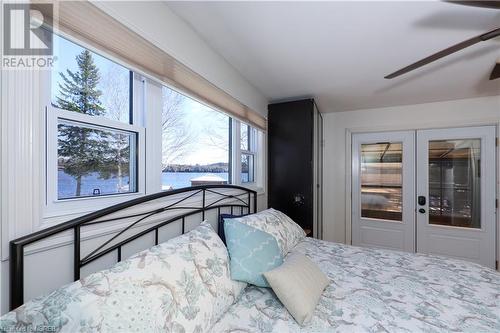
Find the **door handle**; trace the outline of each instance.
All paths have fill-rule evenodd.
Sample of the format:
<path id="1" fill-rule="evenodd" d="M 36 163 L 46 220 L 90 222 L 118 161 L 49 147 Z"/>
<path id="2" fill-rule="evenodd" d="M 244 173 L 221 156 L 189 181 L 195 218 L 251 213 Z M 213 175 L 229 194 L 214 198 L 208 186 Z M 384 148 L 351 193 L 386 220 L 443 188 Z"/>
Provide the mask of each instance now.
<path id="1" fill-rule="evenodd" d="M 424 214 L 425 214 L 426 210 L 422 208 L 420 208 L 419 211 L 419 213 Z"/>
<path id="2" fill-rule="evenodd" d="M 418 196 L 418 204 L 422 206 L 424 206 L 426 203 L 426 197 L 424 196 Z"/>

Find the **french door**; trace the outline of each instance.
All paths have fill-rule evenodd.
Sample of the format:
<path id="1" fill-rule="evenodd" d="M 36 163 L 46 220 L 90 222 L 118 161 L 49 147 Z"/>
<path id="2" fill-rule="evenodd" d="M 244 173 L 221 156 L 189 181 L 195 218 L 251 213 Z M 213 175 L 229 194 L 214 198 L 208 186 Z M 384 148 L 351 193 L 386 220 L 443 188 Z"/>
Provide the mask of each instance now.
<path id="1" fill-rule="evenodd" d="M 353 135 L 352 145 L 353 149 L 352 158 L 352 188 L 353 192 L 352 201 L 353 208 L 352 229 L 352 239 L 353 245 L 387 248 L 415 252 L 414 175 L 415 156 L 414 151 L 414 132 L 390 132 L 388 133 L 377 133 L 357 134 Z"/>
<path id="2" fill-rule="evenodd" d="M 379 247 L 448 256 L 476 262 L 495 268 L 495 210 L 496 185 L 495 170 L 495 126 L 490 126 L 380 133 L 353 134 L 352 185 L 352 245 Z"/>

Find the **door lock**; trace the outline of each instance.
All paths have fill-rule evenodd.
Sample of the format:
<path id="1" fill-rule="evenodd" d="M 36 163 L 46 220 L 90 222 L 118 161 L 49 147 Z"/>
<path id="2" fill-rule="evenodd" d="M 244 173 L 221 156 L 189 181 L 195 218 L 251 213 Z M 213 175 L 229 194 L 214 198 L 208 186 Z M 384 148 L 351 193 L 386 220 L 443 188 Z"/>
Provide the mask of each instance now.
<path id="1" fill-rule="evenodd" d="M 426 203 L 426 197 L 424 196 L 418 196 L 418 204 L 422 206 L 424 206 Z"/>

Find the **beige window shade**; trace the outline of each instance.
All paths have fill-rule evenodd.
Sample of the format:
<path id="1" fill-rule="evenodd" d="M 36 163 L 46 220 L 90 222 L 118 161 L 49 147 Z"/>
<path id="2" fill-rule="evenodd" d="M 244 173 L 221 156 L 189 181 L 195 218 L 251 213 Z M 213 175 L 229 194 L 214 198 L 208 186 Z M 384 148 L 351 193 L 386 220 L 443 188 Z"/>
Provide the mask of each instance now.
<path id="1" fill-rule="evenodd" d="M 56 4 L 55 17 L 59 30 L 104 51 L 139 70 L 160 80 L 170 84 L 205 103 L 213 107 L 220 109 L 237 118 L 261 129 L 266 130 L 266 120 L 262 115 L 246 106 L 230 95 L 187 67 L 147 40 L 131 30 L 87 1 L 61 1 Z M 46 13 L 42 7 L 38 8 L 34 0 L 31 5 L 42 12 L 46 18 L 52 18 L 52 13 Z"/>

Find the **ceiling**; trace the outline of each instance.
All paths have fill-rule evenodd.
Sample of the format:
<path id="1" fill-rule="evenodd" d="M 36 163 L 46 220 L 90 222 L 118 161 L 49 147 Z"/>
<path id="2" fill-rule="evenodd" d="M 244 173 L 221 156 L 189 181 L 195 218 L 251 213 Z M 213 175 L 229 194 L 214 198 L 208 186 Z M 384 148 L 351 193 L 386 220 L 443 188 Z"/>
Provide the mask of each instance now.
<path id="1" fill-rule="evenodd" d="M 272 101 L 314 96 L 322 112 L 333 112 L 496 95 L 500 95 L 500 80 L 489 81 L 488 77 L 500 53 L 500 38 L 480 43 L 406 75 L 390 80 L 382 78 L 387 74 L 444 48 L 500 26 L 500 10 L 461 6 L 443 2 L 347 2 L 167 2 L 168 6 L 195 29 L 211 46 L 239 71 L 264 95 Z"/>

